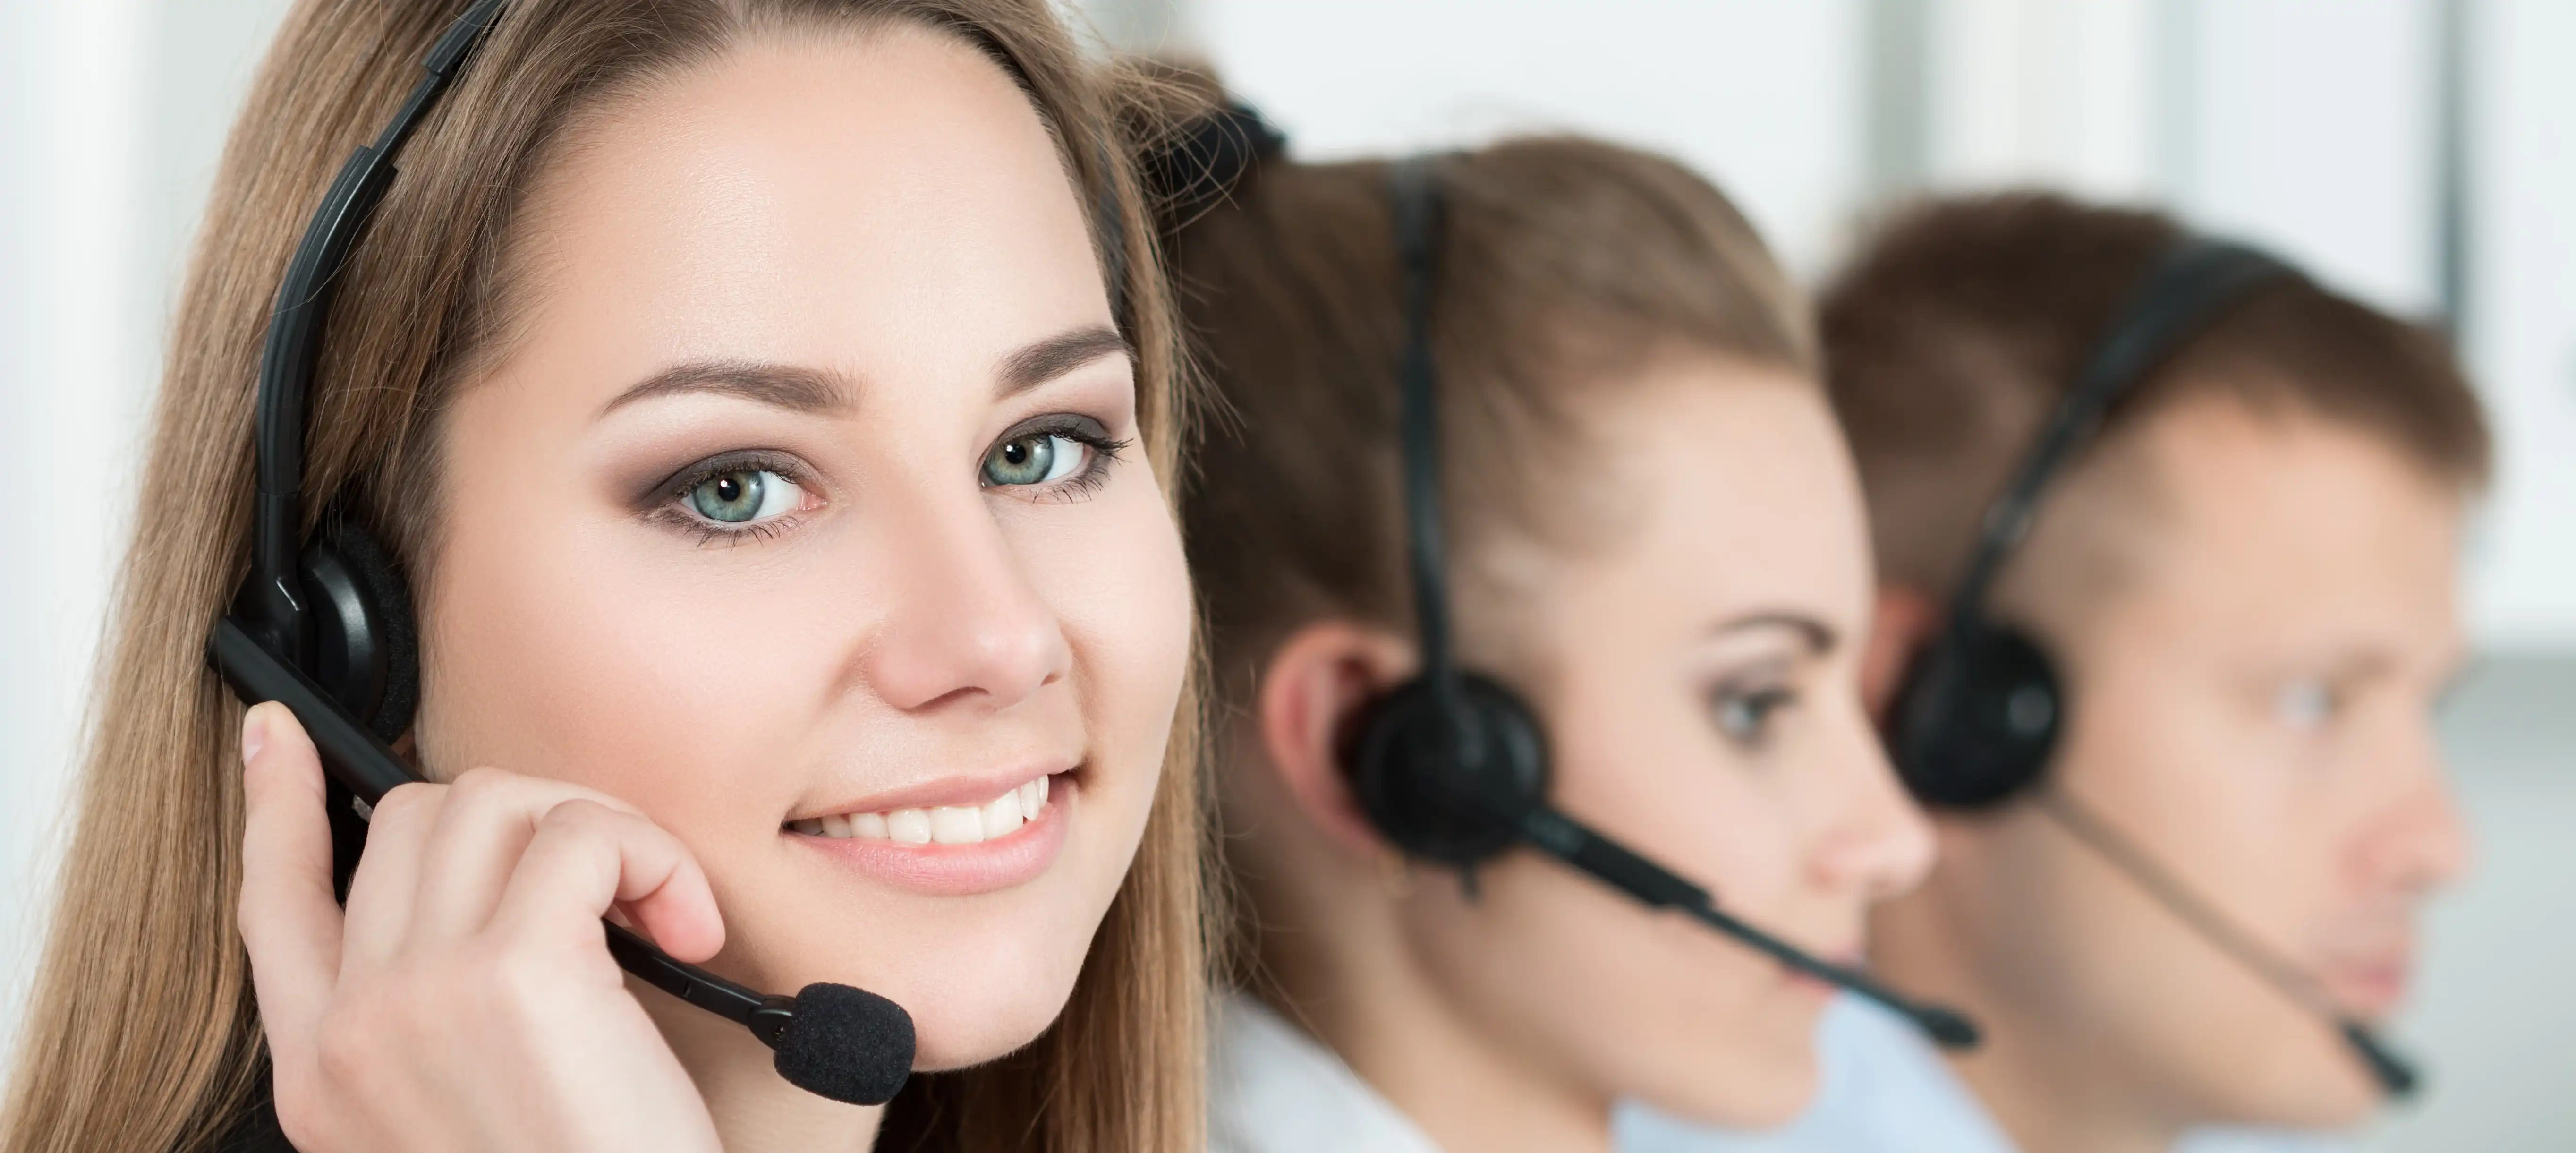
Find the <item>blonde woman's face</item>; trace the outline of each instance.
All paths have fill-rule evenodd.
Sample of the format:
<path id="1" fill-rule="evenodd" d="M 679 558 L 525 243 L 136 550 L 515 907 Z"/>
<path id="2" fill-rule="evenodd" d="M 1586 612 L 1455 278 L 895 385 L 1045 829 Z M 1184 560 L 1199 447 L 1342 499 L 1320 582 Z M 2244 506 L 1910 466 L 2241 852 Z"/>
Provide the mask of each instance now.
<path id="1" fill-rule="evenodd" d="M 713 970 L 771 992 L 834 980 L 889 995 L 915 1016 L 922 1069 L 978 1063 L 1028 1043 L 1058 1014 L 1141 838 L 1183 682 L 1191 600 L 1174 524 L 1142 448 L 1132 361 L 1118 337 L 1078 196 L 1043 125 L 1008 77 L 967 47 L 923 31 L 756 42 L 624 101 L 577 132 L 533 190 L 517 265 L 522 310 L 497 366 L 445 414 L 440 539 L 425 592 L 423 761 L 441 777 L 481 764 L 574 781 L 627 799 L 686 843 L 710 875 L 728 935 Z M 656 1002 L 666 1027 L 693 1011 Z"/>
<path id="2" fill-rule="evenodd" d="M 1695 359 L 1670 364 L 1597 406 L 1577 501 L 1593 502 L 1600 540 L 1588 546 L 1497 550 L 1502 620 L 1464 621 L 1467 632 L 1512 638 L 1493 653 L 1529 696 L 1547 730 L 1554 766 L 1551 799 L 1569 814 L 1711 890 L 1721 907 L 1826 958 L 1857 960 L 1868 906 L 1916 883 L 1930 864 L 1930 836 L 1893 781 L 1859 699 L 1857 666 L 1872 582 L 1856 477 L 1830 413 L 1813 385 L 1777 372 Z M 1486 868 L 1472 904 L 1448 884 L 1421 884 L 1407 914 L 1415 948 L 1472 1019 L 1603 1100 L 1630 1097 L 1700 1120 L 1749 1126 L 1784 1121 L 1810 1098 L 1817 1073 L 1812 1037 L 1829 990 L 1677 915 L 1655 912 L 1557 864 L 1517 852 Z"/>

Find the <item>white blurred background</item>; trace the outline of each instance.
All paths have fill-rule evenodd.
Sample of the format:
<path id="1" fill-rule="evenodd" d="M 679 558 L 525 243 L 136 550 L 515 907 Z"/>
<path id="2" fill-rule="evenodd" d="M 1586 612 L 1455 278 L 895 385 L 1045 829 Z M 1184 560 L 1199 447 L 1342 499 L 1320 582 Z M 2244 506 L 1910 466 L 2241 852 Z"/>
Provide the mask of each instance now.
<path id="1" fill-rule="evenodd" d="M 2437 912 L 2417 1004 L 2400 1030 L 2434 1071 L 2430 1097 L 2371 1135 L 2376 1151 L 2576 1149 L 2576 927 L 2576 778 L 2561 766 L 2576 743 L 2576 74 L 2576 2 L 2547 0 L 1086 0 L 1081 14 L 1107 44 L 1204 57 L 1289 133 L 1299 153 L 1316 156 L 1439 147 L 1525 130 L 1580 130 L 1676 153 L 1723 184 L 1803 275 L 1828 271 L 1874 208 L 1909 192 L 2037 183 L 2170 207 L 2198 224 L 2270 245 L 2377 304 L 2452 322 L 2502 433 L 2501 476 L 2469 560 L 2473 622 L 2486 659 L 2445 724 L 2462 787 L 2483 841 L 2481 872 Z M 133 501 L 143 419 L 186 250 L 229 123 L 285 0 L 0 0 L 0 456 L 13 476 L 0 567 L 0 1039 L 12 1035 L 37 948 L 101 615 Z"/>

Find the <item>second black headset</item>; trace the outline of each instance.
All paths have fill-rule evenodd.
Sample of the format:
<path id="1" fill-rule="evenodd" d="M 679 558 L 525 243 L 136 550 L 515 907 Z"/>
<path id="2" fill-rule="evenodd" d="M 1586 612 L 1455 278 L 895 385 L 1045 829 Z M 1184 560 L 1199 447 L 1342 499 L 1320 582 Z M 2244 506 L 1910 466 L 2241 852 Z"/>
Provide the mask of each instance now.
<path id="1" fill-rule="evenodd" d="M 1437 156 L 1399 161 L 1388 178 L 1402 274 L 1405 340 L 1399 364 L 1399 444 L 1409 560 L 1423 672 L 1376 701 L 1362 718 L 1345 765 L 1360 807 L 1378 832 L 1407 856 L 1455 868 L 1472 894 L 1476 867 L 1511 849 L 1526 845 L 1647 905 L 1681 912 L 1800 972 L 1873 1000 L 1905 1016 L 1943 1047 L 1973 1047 L 1980 1036 L 1972 1022 L 1953 1010 L 1904 998 L 1858 970 L 1817 957 L 1720 909 L 1710 892 L 1555 809 L 1547 799 L 1551 763 L 1546 738 L 1534 710 L 1502 683 L 1459 667 L 1454 652 L 1439 490 L 1437 371 L 1431 328 L 1446 204 Z"/>
<path id="2" fill-rule="evenodd" d="M 2057 407 L 1983 515 L 1967 566 L 1949 598 L 1939 632 L 1908 667 L 1889 718 L 1890 755 L 1909 790 L 1927 809 L 1986 812 L 2023 799 L 2034 800 L 2072 834 L 2119 869 L 2196 932 L 2331 1025 L 2386 1093 L 2403 1098 L 2419 1084 L 2419 1073 L 2363 1023 L 2329 1003 L 2311 976 L 2264 945 L 2087 809 L 2048 790 L 2048 771 L 2068 713 L 2068 688 L 2048 648 L 2030 632 L 1988 615 L 1986 603 L 2007 559 L 2027 535 L 2049 485 L 2096 435 L 2106 412 L 2214 323 L 2266 287 L 2301 279 L 2298 270 L 2258 250 L 2219 240 L 2185 237 L 2166 249 L 2084 362 Z"/>

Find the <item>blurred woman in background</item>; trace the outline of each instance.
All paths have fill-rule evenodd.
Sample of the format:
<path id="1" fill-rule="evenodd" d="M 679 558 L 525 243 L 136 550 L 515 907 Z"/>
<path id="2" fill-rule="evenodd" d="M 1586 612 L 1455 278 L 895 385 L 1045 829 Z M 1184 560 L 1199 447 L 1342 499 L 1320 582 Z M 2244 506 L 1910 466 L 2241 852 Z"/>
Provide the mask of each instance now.
<path id="1" fill-rule="evenodd" d="M 1830 990 L 1679 917 L 1658 914 L 1533 852 L 1507 852 L 1467 873 L 1402 855 L 1354 794 L 1351 746 L 1384 696 L 1421 670 L 1400 483 L 1398 367 L 1413 337 L 1388 163 L 1295 164 L 1273 154 L 1241 172 L 1211 171 L 1262 149 L 1211 148 L 1179 175 L 1168 249 L 1186 328 L 1217 398 L 1194 450 L 1184 521 L 1224 709 L 1215 735 L 1226 862 L 1240 888 L 1237 989 L 1222 1005 L 1213 1070 L 1212 1137 L 1224 1151 L 1606 1149 L 1613 1102 L 1633 1096 L 1687 1116 L 1748 1126 L 1785 1120 L 1808 1100 L 1816 1077 L 1811 1035 Z M 1866 909 L 1923 875 L 1931 843 L 1882 761 L 1857 692 L 1872 569 L 1854 470 L 1818 384 L 1807 307 L 1727 198 L 1671 161 L 1581 139 L 1527 139 L 1417 162 L 1432 208 L 1425 349 L 1436 368 L 1438 491 L 1459 662 L 1527 700 L 1554 764 L 1552 805 L 1714 891 L 1726 909 L 1835 960 L 1856 960 Z"/>

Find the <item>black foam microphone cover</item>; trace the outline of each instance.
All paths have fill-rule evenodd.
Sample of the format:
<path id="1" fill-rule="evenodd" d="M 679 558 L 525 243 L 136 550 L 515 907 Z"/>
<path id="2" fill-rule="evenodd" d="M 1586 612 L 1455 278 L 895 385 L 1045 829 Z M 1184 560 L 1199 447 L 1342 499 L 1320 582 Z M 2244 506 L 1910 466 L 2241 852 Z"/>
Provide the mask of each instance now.
<path id="1" fill-rule="evenodd" d="M 915 1051 L 914 1025 L 906 1010 L 888 999 L 850 986 L 817 982 L 804 987 L 795 998 L 793 1019 L 775 1038 L 775 1069 L 788 1083 L 825 1098 L 860 1105 L 879 1105 L 890 1101 L 909 1078 Z"/>

